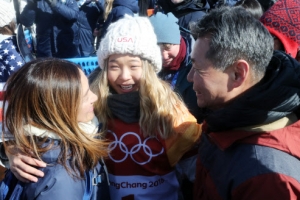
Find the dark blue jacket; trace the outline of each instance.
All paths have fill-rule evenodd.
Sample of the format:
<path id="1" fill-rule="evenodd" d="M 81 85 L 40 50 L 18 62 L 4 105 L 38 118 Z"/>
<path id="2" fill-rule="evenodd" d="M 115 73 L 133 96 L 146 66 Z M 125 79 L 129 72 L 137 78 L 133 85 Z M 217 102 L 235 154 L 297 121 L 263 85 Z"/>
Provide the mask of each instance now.
<path id="1" fill-rule="evenodd" d="M 102 39 L 105 35 L 107 31 L 108 26 L 112 23 L 117 21 L 118 19 L 123 18 L 125 14 L 133 16 L 134 14 L 138 14 L 139 9 L 138 4 L 139 3 L 135 0 L 114 0 L 113 5 L 113 7 L 111 11 L 103 25 L 101 32 L 101 37 Z"/>
<path id="2" fill-rule="evenodd" d="M 174 4 L 171 0 L 158 0 L 158 5 L 163 9 L 161 10 L 165 13 L 171 12 L 177 17 L 179 21 L 178 22 L 179 26 L 187 30 L 189 30 L 189 23 L 191 22 L 195 22 L 202 18 L 207 12 L 206 13 L 207 8 L 204 8 L 205 5 L 197 3 L 197 0 L 183 1 L 184 2 L 178 4 Z M 188 38 L 188 34 L 182 31 L 182 35 L 187 38 Z"/>
<path id="3" fill-rule="evenodd" d="M 80 41 L 79 48 L 81 53 L 81 57 L 85 57 L 89 56 L 95 51 L 94 44 L 94 39 L 93 32 L 96 27 L 97 21 L 99 17 L 99 16 L 103 15 L 104 9 L 104 1 L 95 1 L 97 2 L 90 1 L 86 1 L 80 8 L 78 23 L 79 29 L 79 35 Z"/>
<path id="4" fill-rule="evenodd" d="M 39 0 L 37 1 L 28 1 L 21 14 L 20 21 L 24 26 L 28 27 L 35 23 L 36 25 L 37 57 L 59 57 L 61 58 L 78 57 L 80 56 L 78 45 L 79 45 L 79 37 L 77 21 L 79 13 L 79 9 L 76 1 L 72 0 L 58 0 L 58 3 L 52 9 L 48 0 Z"/>
<path id="5" fill-rule="evenodd" d="M 9 184 L 10 190 L 9 192 L 12 192 L 12 195 L 10 199 L 17 199 L 30 200 L 34 199 L 39 200 L 63 200 L 67 199 L 78 200 L 109 200 L 110 198 L 108 185 L 106 173 L 104 169 L 100 163 L 92 170 L 85 172 L 85 179 L 76 179 L 71 176 L 70 175 L 63 166 L 57 163 L 57 159 L 60 153 L 60 148 L 58 148 L 59 140 L 54 140 L 54 146 L 42 156 L 42 160 L 47 163 L 47 167 L 38 169 L 44 172 L 45 176 L 41 178 L 35 183 L 31 182 L 27 183 L 23 183 L 19 181 L 18 182 L 14 176 L 13 179 L 17 181 L 17 187 L 12 187 L 13 182 Z M 4 180 L 0 185 L 2 189 L 9 174 L 13 176 L 10 171 L 8 171 Z M 0 193 L 0 200 L 3 196 L 4 188 Z M 92 179 L 97 176 L 101 179 Z M 94 180 L 100 180 L 103 182 L 100 183 Z M 51 139 L 45 144 L 50 143 Z M 12 198 L 13 195 L 16 198 Z M 96 183 L 95 185 L 92 183 Z"/>

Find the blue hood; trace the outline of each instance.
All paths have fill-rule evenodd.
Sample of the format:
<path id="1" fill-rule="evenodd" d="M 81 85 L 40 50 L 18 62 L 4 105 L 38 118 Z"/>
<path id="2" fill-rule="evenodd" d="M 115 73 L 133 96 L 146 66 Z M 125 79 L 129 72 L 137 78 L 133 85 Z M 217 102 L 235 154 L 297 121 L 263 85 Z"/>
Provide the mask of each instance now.
<path id="1" fill-rule="evenodd" d="M 120 6 L 124 6 L 128 8 L 134 12 L 134 13 L 138 13 L 139 10 L 138 1 L 134 0 L 114 0 L 113 5 L 113 7 Z"/>

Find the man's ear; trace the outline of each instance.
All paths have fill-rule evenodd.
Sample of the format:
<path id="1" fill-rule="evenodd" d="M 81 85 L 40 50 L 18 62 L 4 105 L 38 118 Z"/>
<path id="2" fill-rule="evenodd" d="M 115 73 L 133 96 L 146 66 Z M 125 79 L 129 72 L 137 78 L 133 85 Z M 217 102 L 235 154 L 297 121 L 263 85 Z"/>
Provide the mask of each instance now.
<path id="1" fill-rule="evenodd" d="M 231 86 L 232 88 L 236 88 L 239 87 L 245 83 L 250 76 L 249 75 L 250 72 L 249 65 L 245 60 L 238 60 L 227 70 L 229 70 Z"/>

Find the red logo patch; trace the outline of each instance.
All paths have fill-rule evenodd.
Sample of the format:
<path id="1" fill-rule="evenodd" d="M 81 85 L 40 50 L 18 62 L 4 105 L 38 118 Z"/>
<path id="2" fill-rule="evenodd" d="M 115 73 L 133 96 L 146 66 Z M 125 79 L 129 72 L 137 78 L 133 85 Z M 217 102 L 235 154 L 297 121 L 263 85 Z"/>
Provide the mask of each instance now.
<path id="1" fill-rule="evenodd" d="M 125 37 L 121 37 L 117 38 L 117 42 L 129 42 L 133 43 L 133 38 L 124 36 Z"/>

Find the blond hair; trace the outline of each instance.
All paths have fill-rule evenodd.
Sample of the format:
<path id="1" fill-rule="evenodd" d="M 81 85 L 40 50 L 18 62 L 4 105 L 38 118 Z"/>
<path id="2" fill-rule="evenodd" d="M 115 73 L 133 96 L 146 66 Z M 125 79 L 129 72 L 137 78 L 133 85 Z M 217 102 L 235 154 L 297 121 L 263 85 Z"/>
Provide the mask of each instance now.
<path id="1" fill-rule="evenodd" d="M 112 9 L 114 0 L 106 0 L 105 3 L 105 10 L 103 14 L 104 14 L 103 18 L 104 16 L 104 22 L 106 20 Z"/>
<path id="2" fill-rule="evenodd" d="M 169 138 L 174 132 L 174 124 L 178 124 L 184 121 L 185 116 L 189 113 L 185 105 L 179 96 L 174 92 L 172 90 L 169 84 L 158 78 L 157 74 L 155 73 L 153 65 L 146 60 L 142 59 L 142 75 L 140 81 L 140 86 L 139 90 L 140 98 L 140 115 L 139 124 L 144 136 L 156 136 L 158 135 L 163 138 Z M 108 59 L 104 60 L 104 68 L 98 76 L 91 85 L 91 90 L 98 95 L 99 99 L 95 104 L 95 112 L 98 119 L 103 125 L 103 130 L 106 132 L 108 121 L 113 118 L 111 111 L 108 106 L 107 100 L 109 95 L 111 95 L 107 77 Z"/>

